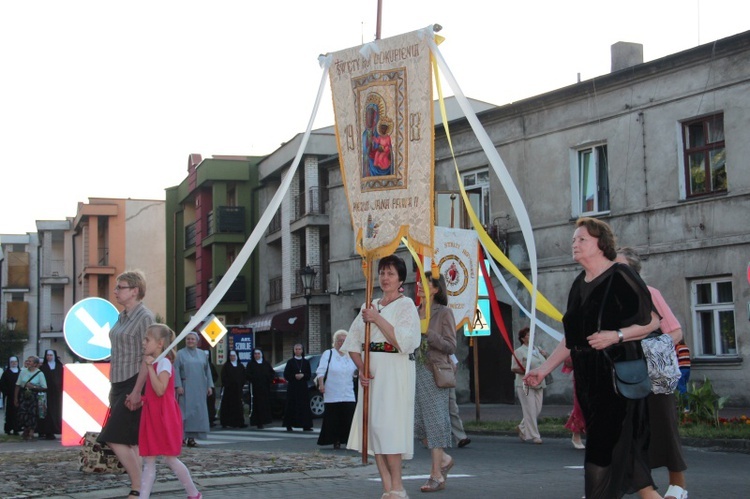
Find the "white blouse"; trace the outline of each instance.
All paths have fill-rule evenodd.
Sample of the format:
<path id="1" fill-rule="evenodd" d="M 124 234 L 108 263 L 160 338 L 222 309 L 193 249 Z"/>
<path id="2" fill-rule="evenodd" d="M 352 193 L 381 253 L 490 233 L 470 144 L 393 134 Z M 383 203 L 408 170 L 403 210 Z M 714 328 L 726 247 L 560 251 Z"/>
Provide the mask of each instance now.
<path id="1" fill-rule="evenodd" d="M 349 402 L 355 402 L 354 389 L 354 381 L 353 376 L 356 366 L 347 353 L 341 354 L 334 349 L 329 349 L 322 354 L 316 373 L 317 377 L 322 381 L 328 367 L 328 375 L 325 383 L 324 400 L 325 403 Z"/>

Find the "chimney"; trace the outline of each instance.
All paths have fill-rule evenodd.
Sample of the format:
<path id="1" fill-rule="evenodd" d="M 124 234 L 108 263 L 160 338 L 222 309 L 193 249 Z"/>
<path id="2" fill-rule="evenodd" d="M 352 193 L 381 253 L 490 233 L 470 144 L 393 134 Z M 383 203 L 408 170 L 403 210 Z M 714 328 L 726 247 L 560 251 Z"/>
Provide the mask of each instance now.
<path id="1" fill-rule="evenodd" d="M 638 43 L 624 42 L 620 41 L 611 46 L 611 72 L 615 72 L 627 68 L 643 63 L 643 45 Z"/>

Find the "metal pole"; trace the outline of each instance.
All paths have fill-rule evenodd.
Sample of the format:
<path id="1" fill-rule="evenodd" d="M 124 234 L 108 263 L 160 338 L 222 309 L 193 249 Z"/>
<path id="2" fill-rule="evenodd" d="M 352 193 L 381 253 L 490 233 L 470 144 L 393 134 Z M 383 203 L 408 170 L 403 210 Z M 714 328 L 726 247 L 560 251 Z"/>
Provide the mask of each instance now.
<path id="1" fill-rule="evenodd" d="M 305 295 L 306 303 L 306 340 L 305 355 L 309 355 L 310 351 L 309 349 L 310 341 L 309 343 L 310 337 L 310 314 L 309 305 L 311 296 L 308 294 Z"/>
<path id="2" fill-rule="evenodd" d="M 475 416 L 476 422 L 480 422 L 480 409 L 479 378 L 478 365 L 479 360 L 478 355 L 478 337 L 471 337 L 471 343 L 473 346 L 473 358 L 474 380 L 475 404 Z"/>
<path id="3" fill-rule="evenodd" d="M 378 0 L 377 5 L 377 13 L 376 32 L 375 39 L 380 41 L 381 37 L 382 15 L 382 0 Z"/>

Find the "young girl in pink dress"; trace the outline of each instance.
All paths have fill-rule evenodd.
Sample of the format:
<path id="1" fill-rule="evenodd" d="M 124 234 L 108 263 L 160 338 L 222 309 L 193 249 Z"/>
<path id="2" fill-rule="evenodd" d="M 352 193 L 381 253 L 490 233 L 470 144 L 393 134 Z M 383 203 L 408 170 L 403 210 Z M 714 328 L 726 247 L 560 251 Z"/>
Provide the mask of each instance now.
<path id="1" fill-rule="evenodd" d="M 189 470 L 177 457 L 181 452 L 183 426 L 181 413 L 175 397 L 174 379 L 172 365 L 175 356 L 174 351 L 169 351 L 165 357 L 154 365 L 154 361 L 175 338 L 175 333 L 165 324 L 153 324 L 147 330 L 143 343 L 143 361 L 148 368 L 149 379 L 146 385 L 139 431 L 139 452 L 144 461 L 140 493 L 140 497 L 149 498 L 156 476 L 156 456 L 164 456 L 166 462 L 183 485 L 188 495 L 188 499 L 201 499 L 202 496 L 193 483 Z"/>

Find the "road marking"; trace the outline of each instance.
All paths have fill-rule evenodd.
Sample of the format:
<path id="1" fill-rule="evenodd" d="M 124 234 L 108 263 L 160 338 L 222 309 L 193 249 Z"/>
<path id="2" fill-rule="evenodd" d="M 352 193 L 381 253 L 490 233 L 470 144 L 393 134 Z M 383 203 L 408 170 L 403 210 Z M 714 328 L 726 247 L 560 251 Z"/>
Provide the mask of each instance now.
<path id="1" fill-rule="evenodd" d="M 401 480 L 425 480 L 431 477 L 428 473 L 423 475 L 413 475 L 403 476 Z M 474 475 L 464 474 L 454 474 L 452 473 L 449 475 L 451 479 L 458 478 L 470 478 L 475 477 Z M 380 482 L 382 479 L 373 477 L 368 479 L 369 481 Z"/>
<path id="2" fill-rule="evenodd" d="M 206 439 L 196 439 L 196 444 L 208 446 L 239 442 L 263 442 L 276 441 L 284 439 L 317 439 L 319 431 L 316 429 L 312 432 L 305 432 L 297 431 L 288 433 L 284 427 L 270 427 L 263 430 L 218 430 L 208 433 Z"/>

